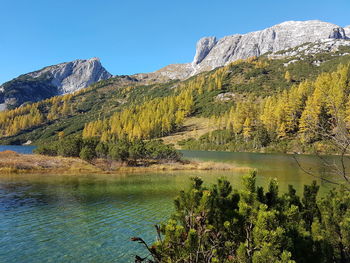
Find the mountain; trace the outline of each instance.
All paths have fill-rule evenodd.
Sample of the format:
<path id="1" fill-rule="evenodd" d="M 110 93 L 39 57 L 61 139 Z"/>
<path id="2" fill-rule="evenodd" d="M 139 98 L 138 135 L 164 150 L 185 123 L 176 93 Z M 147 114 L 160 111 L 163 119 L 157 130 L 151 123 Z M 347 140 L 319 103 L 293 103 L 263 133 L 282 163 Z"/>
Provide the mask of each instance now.
<path id="1" fill-rule="evenodd" d="M 195 55 L 192 63 L 169 65 L 162 69 L 151 74 L 151 76 L 158 76 L 167 77 L 170 79 L 184 79 L 202 72 L 211 70 L 228 64 L 239 59 L 245 59 L 250 57 L 263 55 L 269 52 L 274 53 L 301 45 L 307 43 L 311 43 L 326 39 L 341 39 L 345 40 L 350 38 L 350 25 L 343 28 L 337 25 L 317 20 L 309 21 L 288 21 L 260 31 L 252 32 L 245 34 L 237 34 L 224 37 L 220 39 L 216 39 L 216 37 L 204 37 L 197 42 Z"/>
<path id="2" fill-rule="evenodd" d="M 347 38 L 350 38 L 350 26 L 345 26 L 347 27 L 344 27 L 345 35 L 346 33 Z"/>
<path id="3" fill-rule="evenodd" d="M 286 22 L 268 29 L 241 35 L 235 35 L 218 40 L 214 37 L 205 38 L 199 41 L 193 62 L 184 64 L 172 64 L 155 72 L 123 76 L 110 77 L 110 73 L 100 74 L 106 78 L 77 93 L 65 95 L 41 101 L 12 110 L 0 112 L 0 144 L 22 144 L 30 141 L 37 144 L 55 140 L 59 137 L 80 135 L 102 137 L 105 141 L 112 136 L 134 138 L 163 138 L 165 142 L 188 148 L 201 148 L 204 143 L 213 149 L 222 143 L 234 150 L 247 150 L 258 149 L 255 144 L 256 140 L 264 138 L 264 143 L 279 151 L 308 151 L 292 146 L 284 147 L 284 140 L 290 136 L 296 146 L 301 145 L 301 137 L 305 129 L 298 124 L 304 111 L 310 110 L 311 96 L 319 87 L 327 86 L 322 94 L 342 94 L 342 111 L 346 108 L 350 118 L 350 110 L 348 101 L 350 68 L 350 52 L 349 27 L 342 28 L 332 24 L 318 21 Z M 33 99 L 38 101 L 42 95 L 63 94 L 76 90 L 68 84 L 86 76 L 80 72 L 90 72 L 84 67 L 74 75 L 64 74 L 65 63 L 21 76 L 1 86 L 8 98 Z M 298 111 L 290 114 L 284 114 L 284 110 L 297 106 Z M 82 88 L 89 78 L 85 78 L 77 89 Z M 277 114 L 274 124 L 266 122 Z M 232 134 L 232 128 L 236 125 L 240 126 Z M 38 94 L 26 94 L 27 89 Z M 310 135 L 311 143 L 318 140 Z M 339 81 L 336 76 L 346 76 Z M 335 90 L 341 86 L 345 90 Z M 318 103 L 327 103 L 327 99 Z M 340 82 L 345 85 L 332 84 Z M 191 139 L 188 143 L 184 139 Z M 23 95 L 33 96 L 28 98 Z"/>
<path id="4" fill-rule="evenodd" d="M 174 75 L 181 65 L 171 65 L 154 75 L 140 74 L 136 76 L 117 76 L 98 82 L 79 92 L 60 96 L 24 106 L 13 110 L 0 112 L 0 144 L 22 144 L 30 141 L 35 144 L 44 143 L 57 140 L 58 136 L 72 136 L 84 134 L 88 136 L 100 136 L 107 139 L 119 132 L 130 138 L 155 138 L 162 137 L 166 143 L 173 143 L 186 148 L 201 148 L 203 143 L 212 149 L 228 149 L 226 148 L 215 148 L 217 143 L 232 147 L 243 147 L 237 150 L 251 150 L 257 140 L 242 139 L 241 129 L 237 134 L 232 134 L 230 130 L 218 131 L 228 124 L 225 117 L 242 127 L 250 125 L 246 132 L 251 131 L 264 137 L 265 133 L 260 134 L 261 119 L 256 117 L 267 104 L 280 102 L 279 111 L 274 111 L 275 104 L 271 105 L 266 115 L 280 114 L 276 122 L 283 122 L 289 116 L 281 110 L 296 107 L 305 110 L 307 98 L 317 85 L 311 84 L 320 77 L 326 79 L 330 90 L 335 89 L 329 80 L 341 74 L 322 75 L 326 73 L 337 72 L 350 63 L 350 41 L 345 39 L 332 39 L 328 38 L 286 49 L 238 61 L 186 79 L 166 81 L 166 71 L 173 70 Z M 286 131 L 285 126 L 290 122 L 263 126 L 269 131 L 270 145 L 283 151 L 292 150 L 303 152 L 303 150 L 283 146 L 283 140 L 287 134 L 293 138 L 295 145 L 299 145 L 298 120 L 303 112 L 292 113 L 294 128 Z M 256 118 L 250 121 L 239 115 L 231 115 L 251 113 L 250 118 Z M 350 89 L 343 92 L 334 91 L 334 94 L 346 94 L 345 99 L 350 93 Z M 183 141 L 192 138 L 196 139 L 203 138 L 198 141 Z M 350 75 L 350 67 L 346 68 Z M 299 101 L 296 105 L 293 100 Z"/>
<path id="5" fill-rule="evenodd" d="M 271 58 L 281 56 L 280 51 L 294 48 L 307 43 L 313 43 L 313 53 L 318 52 L 317 48 L 321 47 L 320 51 L 331 50 L 341 46 L 348 45 L 350 36 L 350 25 L 344 28 L 331 23 L 314 20 L 309 21 L 288 21 L 263 30 L 244 34 L 237 34 L 217 39 L 213 37 L 204 37 L 198 41 L 194 58 L 191 63 L 179 64 L 171 64 L 152 73 L 141 73 L 130 76 L 133 81 L 144 83 L 158 83 L 178 79 L 183 80 L 202 72 L 224 66 L 234 61 L 255 56 L 257 57 L 269 53 Z M 26 102 L 36 102 L 54 96 L 73 92 L 86 87 L 98 81 L 113 77 L 102 66 L 98 58 L 94 58 L 87 60 L 78 60 L 47 67 L 35 72 L 22 75 L 0 86 L 0 111 L 5 109 L 19 106 Z"/>
<path id="6" fill-rule="evenodd" d="M 101 64 L 100 60 L 97 58 L 92 58 L 88 60 L 76 60 L 69 62 L 46 67 L 40 70 L 22 75 L 10 81 L 5 83 L 0 86 L 0 110 L 19 106 L 26 102 L 33 102 L 42 100 L 53 96 L 71 93 L 86 87 L 98 81 L 107 79 L 113 77 Z"/>

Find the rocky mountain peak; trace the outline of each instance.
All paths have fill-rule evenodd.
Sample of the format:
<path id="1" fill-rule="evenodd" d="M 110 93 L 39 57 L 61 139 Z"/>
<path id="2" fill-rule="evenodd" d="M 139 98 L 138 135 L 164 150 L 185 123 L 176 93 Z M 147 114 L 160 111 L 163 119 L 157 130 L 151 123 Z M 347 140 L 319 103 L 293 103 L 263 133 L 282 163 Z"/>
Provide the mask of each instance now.
<path id="1" fill-rule="evenodd" d="M 28 73 L 20 76 L 10 81 L 5 83 L 0 86 L 0 110 L 18 106 L 26 102 L 34 102 L 54 96 L 73 92 L 85 88 L 98 81 L 107 79 L 113 77 L 102 65 L 99 59 L 95 57 L 87 60 L 78 59 L 70 62 L 61 63 L 56 65 L 46 67 L 40 70 Z"/>
<path id="2" fill-rule="evenodd" d="M 195 65 L 199 64 L 208 54 L 210 51 L 215 45 L 217 41 L 216 42 L 216 37 L 204 37 L 197 42 L 196 49 L 196 53 L 193 61 L 192 64 Z"/>
<path id="3" fill-rule="evenodd" d="M 350 25 L 344 28 L 334 24 L 325 22 L 318 20 L 311 20 L 307 21 L 287 21 L 262 30 L 243 34 L 238 34 L 227 36 L 217 40 L 215 37 L 204 37 L 197 42 L 195 55 L 192 63 L 182 64 L 178 64 L 175 66 L 170 65 L 152 74 L 159 75 L 160 71 L 163 77 L 184 79 L 204 71 L 208 71 L 218 67 L 226 65 L 238 59 L 245 59 L 249 57 L 262 55 L 269 52 L 274 53 L 296 47 L 306 43 L 314 43 L 325 39 L 345 40 L 350 39 Z"/>
<path id="4" fill-rule="evenodd" d="M 317 20 L 312 20 L 308 21 L 288 21 L 271 27 L 266 29 L 241 35 L 239 34 L 228 36 L 218 40 L 215 44 L 213 44 L 208 52 L 202 52 L 203 40 L 207 38 L 201 39 L 197 45 L 196 55 L 191 65 L 195 65 L 193 74 L 218 67 L 239 59 L 244 59 L 253 56 L 259 56 L 268 52 L 275 52 L 294 47 L 309 42 L 314 42 L 323 39 L 347 39 L 345 29 L 337 25 Z M 199 64 L 197 54 L 202 54 L 201 59 Z"/>
<path id="5" fill-rule="evenodd" d="M 44 75 L 44 74 L 48 74 L 51 78 L 51 83 L 58 89 L 61 94 L 70 93 L 79 90 L 88 86 L 98 81 L 110 78 L 112 76 L 109 72 L 105 70 L 101 63 L 99 58 L 95 57 L 87 60 L 78 59 L 71 62 L 62 63 L 44 68 L 40 70 L 35 72 L 29 73 L 27 75 L 34 78 L 38 78 Z"/>

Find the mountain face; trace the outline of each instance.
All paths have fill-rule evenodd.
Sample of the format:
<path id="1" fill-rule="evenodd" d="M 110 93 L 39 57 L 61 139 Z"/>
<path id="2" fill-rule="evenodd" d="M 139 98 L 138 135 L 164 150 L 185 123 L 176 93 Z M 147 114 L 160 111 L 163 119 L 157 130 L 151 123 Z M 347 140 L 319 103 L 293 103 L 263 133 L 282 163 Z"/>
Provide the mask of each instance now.
<path id="1" fill-rule="evenodd" d="M 183 79 L 204 71 L 208 71 L 218 67 L 226 65 L 238 59 L 244 59 L 254 56 L 258 56 L 270 52 L 274 53 L 283 50 L 296 47 L 305 43 L 314 42 L 326 39 L 350 39 L 350 25 L 343 28 L 334 24 L 329 23 L 316 20 L 310 21 L 290 21 L 279 24 L 263 30 L 244 34 L 237 34 L 224 37 L 218 40 L 214 37 L 206 37 L 199 40 L 196 47 L 196 52 L 193 60 L 191 63 L 176 65 L 176 67 L 170 65 L 160 70 L 153 73 L 172 78 L 176 78 Z"/>
<path id="2" fill-rule="evenodd" d="M 288 21 L 263 30 L 244 34 L 237 34 L 217 39 L 213 37 L 205 37 L 198 41 L 194 58 L 191 63 L 181 64 L 171 64 L 155 72 L 136 74 L 131 76 L 133 80 L 146 83 L 163 82 L 175 79 L 185 79 L 199 73 L 223 66 L 239 59 L 245 59 L 249 57 L 262 55 L 268 53 L 270 58 L 281 58 L 281 51 L 303 46 L 298 52 L 304 52 L 333 51 L 342 46 L 347 46 L 350 42 L 350 26 L 342 27 L 329 23 L 316 20 L 310 21 Z M 57 95 L 74 92 L 98 81 L 109 78 L 113 76 L 105 70 L 97 57 L 87 60 L 78 60 L 47 67 L 35 72 L 22 75 L 0 86 L 0 110 L 19 106 L 26 102 L 39 101 Z M 283 56 L 293 56 L 293 52 L 284 52 Z M 307 42 L 315 45 L 304 46 Z"/>
<path id="3" fill-rule="evenodd" d="M 54 96 L 73 92 L 86 87 L 98 81 L 107 79 L 113 77 L 101 64 L 99 58 L 93 58 L 88 60 L 76 60 L 71 62 L 63 63 L 47 67 L 40 70 L 22 75 L 10 81 L 5 83 L 0 86 L 0 110 L 2 110 L 19 106 L 26 102 L 33 102 L 42 100 Z"/>
<path id="4" fill-rule="evenodd" d="M 344 31 L 348 39 L 350 39 L 350 26 L 346 26 L 348 27 L 344 27 Z"/>
<path id="5" fill-rule="evenodd" d="M 301 82 L 308 80 L 313 83 L 319 74 L 335 72 L 343 68 L 338 65 L 348 65 L 350 61 L 350 41 L 342 39 L 324 39 L 316 42 L 303 44 L 294 48 L 266 54 L 248 62 L 243 61 L 207 72 L 203 72 L 200 76 L 181 81 L 156 82 L 144 75 L 144 80 L 151 80 L 155 83 L 149 83 L 130 76 L 118 76 L 95 84 L 79 93 L 75 93 L 69 101 L 69 109 L 64 109 L 65 97 L 59 97 L 53 102 L 42 101 L 38 106 L 29 106 L 35 115 L 39 111 L 43 117 L 38 120 L 32 118 L 31 111 L 22 112 L 12 111 L 4 114 L 0 126 L 0 144 L 21 144 L 31 141 L 36 144 L 44 143 L 57 140 L 57 134 L 62 131 L 66 137 L 75 134 L 79 136 L 87 123 L 103 119 L 109 119 L 112 113 L 125 111 L 127 121 L 133 119 L 136 115 L 145 117 L 156 118 L 148 106 L 153 107 L 153 103 L 165 102 L 167 97 L 176 97 L 184 92 L 193 93 L 186 100 L 193 100 L 193 110 L 190 118 L 185 120 L 185 126 L 180 136 L 176 133 L 164 138 L 165 142 L 173 142 L 187 138 L 198 138 L 209 131 L 204 118 L 208 118 L 208 124 L 211 116 L 228 116 L 232 106 L 241 104 L 245 109 L 239 119 L 246 118 L 246 112 L 254 109 L 261 112 L 264 99 L 270 96 L 281 99 L 287 103 L 284 91 L 288 95 L 291 88 L 295 91 Z M 215 138 L 221 138 L 214 143 L 237 137 L 227 137 L 227 133 L 215 132 L 204 138 L 212 143 Z M 89 134 L 101 132 L 100 122 L 96 122 L 95 128 L 87 129 Z M 135 113 L 135 105 L 143 105 L 147 107 L 143 114 Z M 275 119 L 274 107 L 271 107 L 267 112 Z M 180 65 L 173 65 L 165 69 L 176 71 Z M 301 89 L 310 89 L 307 94 L 315 87 L 310 84 Z M 234 145 L 247 145 L 245 139 Z M 183 140 L 183 145 L 192 146 L 192 139 L 187 143 Z M 211 129 L 221 129 L 221 127 L 213 125 Z M 142 132 L 141 126 L 137 126 L 136 131 Z M 134 133 L 133 128 L 128 128 L 130 133 Z M 249 142 L 252 147 L 257 144 Z M 299 145 L 299 143 L 293 143 L 289 145 Z M 286 77 L 288 71 L 290 78 Z M 342 75 L 338 73 L 333 76 Z"/>

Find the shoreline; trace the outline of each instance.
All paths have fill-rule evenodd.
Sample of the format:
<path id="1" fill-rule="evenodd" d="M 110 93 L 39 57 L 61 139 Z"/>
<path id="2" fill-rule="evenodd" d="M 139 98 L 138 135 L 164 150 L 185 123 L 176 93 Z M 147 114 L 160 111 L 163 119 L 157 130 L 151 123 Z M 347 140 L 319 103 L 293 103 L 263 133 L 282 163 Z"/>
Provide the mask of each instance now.
<path id="1" fill-rule="evenodd" d="M 0 175 L 19 174 L 30 174 L 67 175 L 84 175 L 88 174 L 95 175 L 99 174 L 114 175 L 122 173 L 151 172 L 182 171 L 248 171 L 252 169 L 248 167 L 238 167 L 228 163 L 210 162 L 187 161 L 185 162 L 153 162 L 146 166 L 128 166 L 124 163 L 113 161 L 109 161 L 102 159 L 97 159 L 92 162 L 85 161 L 79 158 L 55 156 L 49 156 L 34 154 L 21 154 L 11 151 L 0 152 Z"/>

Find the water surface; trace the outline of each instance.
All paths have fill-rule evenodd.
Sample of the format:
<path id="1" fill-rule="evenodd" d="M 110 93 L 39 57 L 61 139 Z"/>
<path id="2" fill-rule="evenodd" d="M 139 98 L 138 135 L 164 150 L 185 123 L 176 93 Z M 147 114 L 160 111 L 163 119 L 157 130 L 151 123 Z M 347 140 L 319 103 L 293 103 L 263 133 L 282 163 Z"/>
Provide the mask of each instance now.
<path id="1" fill-rule="evenodd" d="M 32 154 L 34 149 L 36 148 L 36 146 L 32 146 L 30 145 L 26 146 L 18 145 L 0 145 L 0 152 L 8 150 L 17 152 L 23 154 Z"/>
<path id="2" fill-rule="evenodd" d="M 243 173 L 239 171 L 229 172 L 176 172 L 132 174 L 123 174 L 116 176 L 105 175 L 97 176 L 48 176 L 4 175 L 0 176 L 0 262 L 12 263 L 25 262 L 95 262 L 133 262 L 133 256 L 137 253 L 144 255 L 145 251 L 139 245 L 129 241 L 130 237 L 140 236 L 149 242 L 155 241 L 154 224 L 166 219 L 173 209 L 173 199 L 180 189 L 188 188 L 191 176 L 201 176 L 207 184 L 215 182 L 218 177 L 225 176 L 236 188 L 240 188 L 240 180 Z M 294 184 L 300 193 L 304 184 L 310 183 L 314 178 L 303 173 L 296 164 L 295 160 L 290 155 L 215 152 L 183 151 L 186 158 L 234 163 L 236 166 L 251 167 L 258 170 L 258 184 L 266 185 L 269 179 L 274 177 L 278 179 L 282 191 L 286 189 L 288 184 Z M 322 167 L 320 159 L 314 156 L 299 156 L 300 161 L 306 168 L 330 178 L 331 174 Z M 319 181 L 324 191 L 331 187 Z"/>

